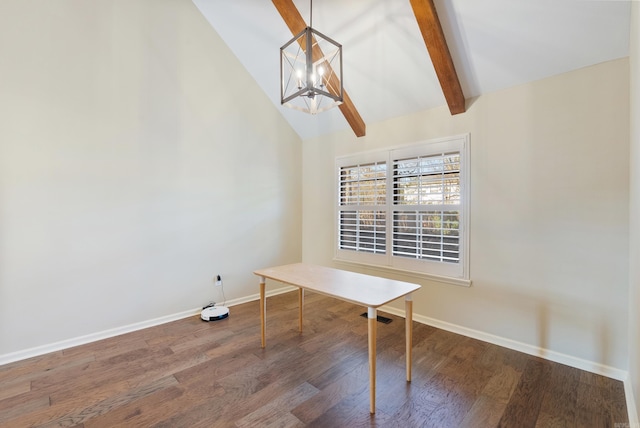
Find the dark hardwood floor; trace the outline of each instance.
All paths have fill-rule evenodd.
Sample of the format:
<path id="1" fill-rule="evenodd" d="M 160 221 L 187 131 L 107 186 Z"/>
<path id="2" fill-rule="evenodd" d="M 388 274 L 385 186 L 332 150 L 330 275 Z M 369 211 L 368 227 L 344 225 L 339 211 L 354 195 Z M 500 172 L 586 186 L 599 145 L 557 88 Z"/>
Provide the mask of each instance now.
<path id="1" fill-rule="evenodd" d="M 297 292 L 268 298 L 267 349 L 260 349 L 259 303 L 253 302 L 232 307 L 229 319 L 207 323 L 194 317 L 0 367 L 0 427 L 58 426 L 95 427 L 295 427 L 300 426 L 323 427 L 621 427 L 628 422 L 623 387 L 621 382 L 414 322 L 413 382 L 404 381 L 404 320 L 390 314 L 391 324 L 378 323 L 377 414 L 369 415 L 367 321 L 360 316 L 364 308 L 306 292 L 304 334 L 297 333 Z"/>

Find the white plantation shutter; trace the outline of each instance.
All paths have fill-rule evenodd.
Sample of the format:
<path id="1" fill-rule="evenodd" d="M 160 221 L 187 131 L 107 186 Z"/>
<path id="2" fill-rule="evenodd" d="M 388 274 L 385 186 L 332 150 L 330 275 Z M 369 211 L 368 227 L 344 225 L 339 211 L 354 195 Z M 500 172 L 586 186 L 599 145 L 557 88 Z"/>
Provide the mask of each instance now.
<path id="1" fill-rule="evenodd" d="M 337 233 L 336 259 L 368 263 L 397 269 L 458 278 L 468 278 L 468 204 L 467 200 L 468 136 L 463 136 L 389 150 L 349 156 L 336 159 L 338 178 Z"/>
<path id="2" fill-rule="evenodd" d="M 450 152 L 398 160 L 394 160 L 393 179 L 393 255 L 397 256 L 451 263 L 459 263 L 460 225 L 459 221 L 461 205 L 460 190 L 460 152 Z"/>
<path id="3" fill-rule="evenodd" d="M 386 162 L 375 162 L 366 164 L 357 164 L 340 168 L 339 177 L 340 194 L 338 228 L 339 248 L 359 252 L 384 254 L 386 250 L 386 196 L 387 166 Z"/>

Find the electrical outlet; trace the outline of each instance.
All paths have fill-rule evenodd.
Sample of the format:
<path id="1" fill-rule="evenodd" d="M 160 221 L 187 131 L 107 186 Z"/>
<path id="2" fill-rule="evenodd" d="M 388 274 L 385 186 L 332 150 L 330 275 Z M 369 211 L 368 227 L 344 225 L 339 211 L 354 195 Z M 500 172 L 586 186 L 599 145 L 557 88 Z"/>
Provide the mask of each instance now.
<path id="1" fill-rule="evenodd" d="M 218 275 L 216 276 L 215 285 L 218 286 L 222 286 L 222 280 L 220 275 Z"/>

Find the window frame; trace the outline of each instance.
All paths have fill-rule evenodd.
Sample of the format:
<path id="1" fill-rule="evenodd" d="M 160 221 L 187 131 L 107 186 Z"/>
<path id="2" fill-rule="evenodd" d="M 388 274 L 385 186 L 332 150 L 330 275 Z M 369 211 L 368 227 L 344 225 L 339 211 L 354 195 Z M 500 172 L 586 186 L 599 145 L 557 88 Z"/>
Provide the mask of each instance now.
<path id="1" fill-rule="evenodd" d="M 386 271 L 398 271 L 411 276 L 433 279 L 453 284 L 467 286 L 471 285 L 469 267 L 469 189 L 470 163 L 469 134 L 455 136 L 423 141 L 406 145 L 336 157 L 335 162 L 334 241 L 334 261 L 341 263 L 365 265 L 371 268 Z M 406 158 L 431 156 L 458 151 L 460 156 L 459 253 L 459 263 L 436 262 L 424 259 L 407 258 L 393 255 L 393 211 L 401 211 L 402 205 L 394 205 L 394 162 Z M 376 163 L 386 162 L 386 203 L 382 205 L 362 205 L 361 212 L 373 209 L 385 212 L 386 226 L 386 249 L 385 254 L 340 249 L 340 213 L 346 207 L 341 205 L 341 168 Z M 453 211 L 458 211 L 458 204 Z"/>

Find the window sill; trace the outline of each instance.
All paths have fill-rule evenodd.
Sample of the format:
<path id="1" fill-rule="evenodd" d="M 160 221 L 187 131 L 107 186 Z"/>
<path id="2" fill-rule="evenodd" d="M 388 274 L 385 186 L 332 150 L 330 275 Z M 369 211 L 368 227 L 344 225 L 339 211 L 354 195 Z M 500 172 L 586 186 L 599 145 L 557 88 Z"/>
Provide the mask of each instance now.
<path id="1" fill-rule="evenodd" d="M 349 266 L 358 266 L 365 267 L 371 270 L 389 274 L 389 273 L 400 274 L 406 276 L 449 284 L 466 287 L 470 287 L 472 282 L 470 279 L 466 279 L 443 276 L 414 271 L 402 270 L 386 266 L 382 266 L 348 260 L 335 258 L 332 260 L 338 264 Z"/>

